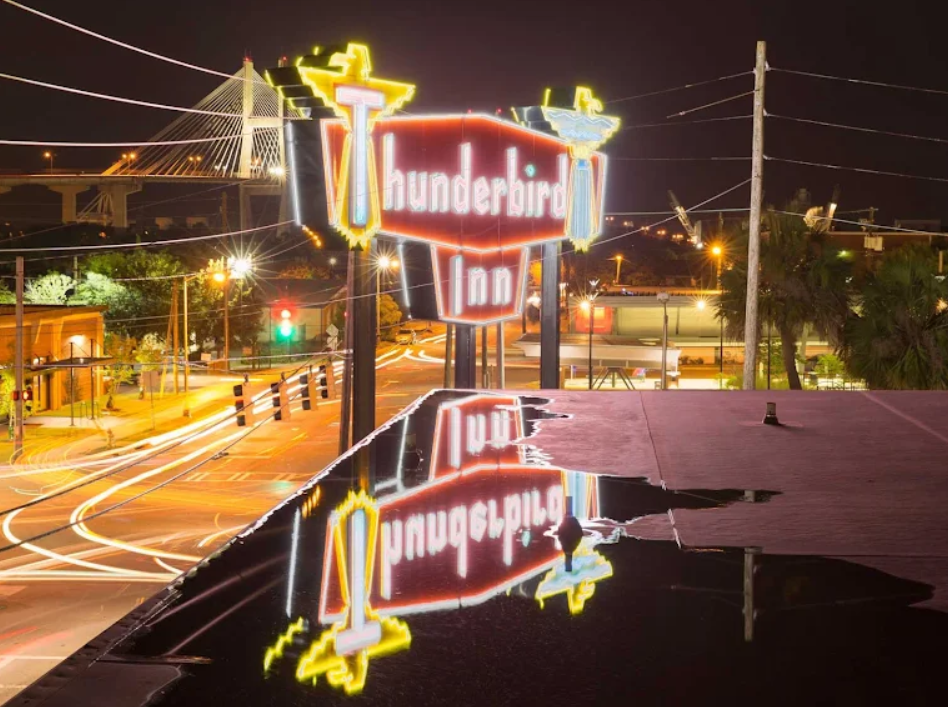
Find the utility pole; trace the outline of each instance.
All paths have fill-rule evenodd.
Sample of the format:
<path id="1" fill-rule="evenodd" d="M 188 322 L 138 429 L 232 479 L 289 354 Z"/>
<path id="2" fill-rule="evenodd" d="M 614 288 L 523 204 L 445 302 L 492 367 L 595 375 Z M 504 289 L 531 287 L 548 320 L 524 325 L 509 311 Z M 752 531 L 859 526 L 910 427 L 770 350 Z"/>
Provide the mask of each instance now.
<path id="1" fill-rule="evenodd" d="M 229 315 L 230 278 L 228 273 L 223 287 L 224 293 L 224 340 L 223 344 L 224 372 L 230 371 L 230 338 Z"/>
<path id="2" fill-rule="evenodd" d="M 766 60 L 766 42 L 758 41 L 756 51 L 755 81 L 753 117 L 752 167 L 747 279 L 747 287 L 745 321 L 745 343 L 743 377 L 743 387 L 746 391 L 755 389 L 756 379 L 758 320 L 758 303 L 761 213 L 763 185 L 764 129 L 764 94 L 767 65 Z"/>
<path id="3" fill-rule="evenodd" d="M 24 259 L 21 255 L 16 260 L 16 295 L 15 316 L 16 322 L 15 345 L 15 388 L 18 392 L 15 404 L 14 453 L 12 459 L 16 460 L 22 453 L 24 431 L 23 406 L 24 376 L 24 301 L 23 297 L 24 283 Z"/>
<path id="4" fill-rule="evenodd" d="M 189 418 L 190 416 L 189 399 L 189 368 L 190 338 L 188 312 L 188 276 L 183 277 L 183 324 L 185 340 L 184 351 L 184 394 L 185 398 L 184 403 L 183 416 Z"/>
<path id="5" fill-rule="evenodd" d="M 179 392 L 178 365 L 179 347 L 179 332 L 178 309 L 178 284 L 177 280 L 173 280 L 172 300 L 171 309 L 173 320 L 173 337 L 172 335 L 173 347 L 172 367 L 173 373 L 173 390 L 176 396 Z"/>

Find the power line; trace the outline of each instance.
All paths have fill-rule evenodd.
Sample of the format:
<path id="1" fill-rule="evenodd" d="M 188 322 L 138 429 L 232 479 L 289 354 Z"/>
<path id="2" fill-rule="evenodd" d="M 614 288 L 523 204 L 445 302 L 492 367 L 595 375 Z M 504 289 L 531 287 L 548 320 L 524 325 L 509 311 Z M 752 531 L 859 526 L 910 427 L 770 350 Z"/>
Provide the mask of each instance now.
<path id="1" fill-rule="evenodd" d="M 865 228 L 868 232 L 882 230 L 897 232 L 917 234 L 924 234 L 934 236 L 944 236 L 948 234 L 937 232 L 920 231 L 917 229 L 913 229 L 894 226 L 888 226 L 844 219 L 834 216 L 831 221 L 859 226 Z M 774 213 L 790 216 L 796 216 L 801 218 L 805 215 L 799 213 L 780 210 L 772 209 Z"/>
<path id="2" fill-rule="evenodd" d="M 803 118 L 784 116 L 770 113 L 766 113 L 766 117 L 833 128 L 844 129 L 860 132 L 925 141 L 940 143 L 948 143 L 948 139 L 925 136 L 861 127 Z"/>
<path id="3" fill-rule="evenodd" d="M 659 215 L 674 215 L 678 212 L 670 211 L 647 211 L 633 212 L 606 212 L 605 216 L 636 216 Z M 749 207 L 736 207 L 732 208 L 706 209 L 693 208 L 688 210 L 688 213 L 717 213 L 740 212 L 745 212 L 749 211 Z"/>
<path id="4" fill-rule="evenodd" d="M 237 118 L 243 118 L 243 115 L 235 113 L 226 113 L 197 109 L 126 98 L 109 94 L 104 94 L 37 80 L 5 73 L 0 73 L 0 78 L 31 85 L 94 98 L 127 104 L 171 111 L 205 115 L 214 117 Z M 291 120 L 295 118 L 287 116 L 284 120 Z M 260 116 L 250 116 L 251 118 Z"/>
<path id="5" fill-rule="evenodd" d="M 636 233 L 643 232 L 672 221 L 677 220 L 678 216 L 676 214 L 653 223 L 609 238 L 595 241 L 595 245 L 599 245 L 623 238 Z M 743 181 L 689 208 L 684 210 L 687 213 L 691 213 L 712 202 L 750 183 L 752 179 L 748 178 Z M 542 258 L 537 258 L 531 262 L 540 262 Z M 575 252 L 575 248 L 572 249 L 564 252 Z"/>
<path id="6" fill-rule="evenodd" d="M 777 72 L 829 80 L 880 87 L 939 95 L 948 95 L 948 91 L 944 90 L 926 88 L 876 81 L 836 76 L 832 75 L 797 70 L 768 67 L 768 70 Z"/>
<path id="7" fill-rule="evenodd" d="M 708 157 L 622 157 L 610 156 L 609 160 L 628 161 L 746 161 L 752 158 L 748 156 L 730 156 Z"/>
<path id="8" fill-rule="evenodd" d="M 59 246 L 40 248 L 28 248 L 0 249 L 0 253 L 25 253 L 55 251 L 116 250 L 130 248 L 139 248 L 160 245 L 167 245 L 225 238 L 268 229 L 277 228 L 291 224 L 292 220 L 238 231 L 185 238 L 122 244 L 107 244 L 83 246 Z"/>
<path id="9" fill-rule="evenodd" d="M 743 76 L 753 74 L 753 71 L 749 70 L 712 79 L 686 84 L 679 86 L 621 98 L 606 101 L 606 104 L 616 103 L 634 100 L 647 97 L 664 94 L 710 84 Z M 8 2 L 10 0 L 3 0 Z"/>
<path id="10" fill-rule="evenodd" d="M 770 161 L 778 162 L 846 171 L 850 171 L 868 174 L 923 180 L 944 183 L 948 183 L 948 178 L 934 177 L 930 176 L 914 175 L 903 173 L 846 166 L 775 157 L 765 155 L 764 159 Z"/>
<path id="11" fill-rule="evenodd" d="M 740 115 L 684 121 L 665 122 L 649 124 L 639 124 L 626 126 L 620 129 L 620 131 L 627 130 L 647 128 L 675 126 L 697 124 L 719 122 L 748 119 L 751 119 L 753 116 L 749 114 L 747 115 Z"/>
<path id="12" fill-rule="evenodd" d="M 98 142 L 77 142 L 55 141 L 18 140 L 0 139 L 0 145 L 40 147 L 83 148 L 113 148 L 136 147 L 171 146 L 211 143 L 229 140 L 240 139 L 243 135 L 224 136 L 184 140 L 162 141 Z M 229 114 L 217 114 L 221 115 L 231 115 Z"/>
<path id="13" fill-rule="evenodd" d="M 753 90 L 732 96 L 678 112 L 666 116 L 667 119 L 682 116 L 739 99 L 745 97 L 753 95 L 754 91 Z"/>
<path id="14" fill-rule="evenodd" d="M 208 74 L 226 78 L 239 78 L 239 80 L 246 81 L 241 77 L 235 77 L 226 73 L 176 59 L 132 45 L 85 28 L 12 0 L 1 0 L 5 3 L 65 27 L 119 47 L 179 66 Z M 254 80 L 255 84 L 261 82 Z"/>

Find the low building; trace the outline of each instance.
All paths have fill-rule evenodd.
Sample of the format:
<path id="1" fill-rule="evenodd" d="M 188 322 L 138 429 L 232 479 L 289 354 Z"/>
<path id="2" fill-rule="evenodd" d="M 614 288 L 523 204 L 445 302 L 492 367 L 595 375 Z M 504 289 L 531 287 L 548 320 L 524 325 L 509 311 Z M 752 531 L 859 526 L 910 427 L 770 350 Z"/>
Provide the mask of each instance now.
<path id="1" fill-rule="evenodd" d="M 59 408 L 71 402 L 89 402 L 93 395 L 99 398 L 104 392 L 102 366 L 112 361 L 103 356 L 104 325 L 103 312 L 107 308 L 100 306 L 28 305 L 24 308 L 24 385 L 32 390 L 33 412 Z M 3 304 L 0 308 L 0 365 L 11 369 L 15 362 L 16 326 L 15 306 Z"/>

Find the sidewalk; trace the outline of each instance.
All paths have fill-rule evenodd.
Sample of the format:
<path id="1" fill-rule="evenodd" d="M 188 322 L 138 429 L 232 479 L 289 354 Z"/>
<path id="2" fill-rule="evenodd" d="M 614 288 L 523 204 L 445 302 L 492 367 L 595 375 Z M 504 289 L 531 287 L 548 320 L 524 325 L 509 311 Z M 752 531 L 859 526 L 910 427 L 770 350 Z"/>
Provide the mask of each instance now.
<path id="1" fill-rule="evenodd" d="M 69 458 L 105 451 L 109 445 L 108 431 L 112 432 L 114 445 L 127 444 L 146 437 L 175 430 L 201 417 L 218 411 L 233 402 L 233 385 L 243 382 L 243 374 L 231 375 L 194 376 L 188 397 L 190 417 L 183 416 L 185 397 L 184 392 L 147 395 L 141 400 L 136 388 L 127 386 L 114 397 L 114 410 L 104 410 L 107 395 L 96 399 L 96 420 L 89 418 L 89 401 L 74 404 L 72 416 L 69 405 L 26 418 L 24 452 L 18 463 L 36 463 L 61 462 Z M 279 371 L 272 370 L 250 374 L 251 390 L 257 392 L 279 377 Z M 13 451 L 13 443 L 5 434 L 0 442 L 0 459 L 9 459 Z"/>

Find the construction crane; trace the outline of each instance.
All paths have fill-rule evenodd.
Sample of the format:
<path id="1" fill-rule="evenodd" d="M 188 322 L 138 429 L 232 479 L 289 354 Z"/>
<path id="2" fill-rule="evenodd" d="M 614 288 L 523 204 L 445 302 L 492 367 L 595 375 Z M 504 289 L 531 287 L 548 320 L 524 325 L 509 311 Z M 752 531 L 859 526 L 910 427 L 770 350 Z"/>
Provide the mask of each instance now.
<path id="1" fill-rule="evenodd" d="M 828 231 L 836 211 L 840 194 L 840 189 L 837 184 L 834 188 L 831 199 L 825 207 L 816 206 L 808 209 L 804 217 L 804 221 L 808 228 L 818 233 L 824 233 Z"/>
<path id="2" fill-rule="evenodd" d="M 695 225 L 692 224 L 684 207 L 682 206 L 673 192 L 669 190 L 668 193 L 670 199 L 670 203 L 681 224 L 686 231 L 690 239 L 695 245 L 699 249 L 703 247 L 702 238 L 702 230 L 700 221 Z"/>

